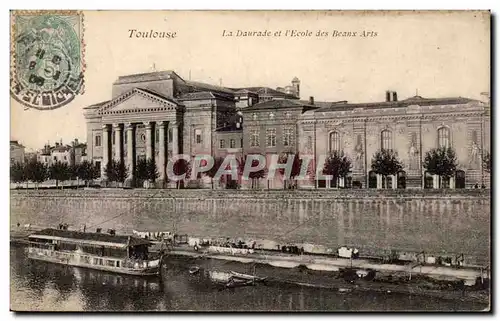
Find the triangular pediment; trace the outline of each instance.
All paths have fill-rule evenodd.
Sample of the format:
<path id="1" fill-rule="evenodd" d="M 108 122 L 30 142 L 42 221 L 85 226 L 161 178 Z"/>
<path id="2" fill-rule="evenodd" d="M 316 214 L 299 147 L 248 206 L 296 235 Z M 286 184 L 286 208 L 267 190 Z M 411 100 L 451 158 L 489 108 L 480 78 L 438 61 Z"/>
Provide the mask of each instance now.
<path id="1" fill-rule="evenodd" d="M 98 111 L 99 114 L 114 114 L 142 112 L 149 112 L 171 110 L 176 110 L 180 104 L 166 97 L 164 97 L 157 93 L 137 88 L 135 88 L 119 96 L 100 107 Z"/>

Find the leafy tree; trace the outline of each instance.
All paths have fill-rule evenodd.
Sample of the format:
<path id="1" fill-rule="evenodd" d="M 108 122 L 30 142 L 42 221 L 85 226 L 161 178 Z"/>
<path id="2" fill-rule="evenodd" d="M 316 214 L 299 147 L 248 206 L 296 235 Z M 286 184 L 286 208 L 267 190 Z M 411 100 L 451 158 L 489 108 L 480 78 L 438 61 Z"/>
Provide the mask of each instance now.
<path id="1" fill-rule="evenodd" d="M 447 179 L 455 175 L 456 170 L 457 166 L 457 159 L 455 151 L 451 148 L 442 147 L 432 149 L 425 154 L 423 166 L 430 174 L 434 175 L 438 175 L 440 178 L 439 186 L 442 187 L 442 182 L 443 178 Z"/>
<path id="2" fill-rule="evenodd" d="M 489 174 L 491 171 L 491 156 L 490 152 L 485 152 L 484 156 L 483 157 L 483 167 L 484 171 L 488 172 Z"/>
<path id="3" fill-rule="evenodd" d="M 12 164 L 11 163 L 10 172 L 10 178 L 12 182 L 18 184 L 23 182 L 27 180 L 26 175 L 26 166 L 20 163 L 20 162 L 16 162 Z"/>
<path id="4" fill-rule="evenodd" d="M 128 175 L 128 169 L 126 165 L 123 161 L 119 161 L 112 159 L 114 160 L 109 161 L 106 167 L 106 171 L 108 179 L 111 182 L 115 182 L 123 184 Z"/>
<path id="5" fill-rule="evenodd" d="M 187 179 L 190 177 L 191 169 L 191 164 L 190 162 L 185 160 L 186 159 L 178 159 L 173 165 L 173 172 L 175 175 L 180 176 L 184 174 L 186 174 L 185 179 Z M 176 186 L 178 189 L 181 188 L 181 181 L 182 183 L 184 182 L 180 180 L 176 182 Z"/>
<path id="6" fill-rule="evenodd" d="M 63 163 L 63 162 L 58 161 L 54 163 L 49 167 L 49 175 L 50 179 L 54 179 L 56 182 L 56 187 L 58 187 L 59 182 L 63 182 L 69 179 L 71 175 L 70 170 L 70 169 L 67 163 Z"/>
<path id="7" fill-rule="evenodd" d="M 89 186 L 90 181 L 91 181 L 98 178 L 100 169 L 89 161 L 85 160 L 77 166 L 77 176 L 85 182 L 86 186 Z"/>
<path id="8" fill-rule="evenodd" d="M 48 178 L 49 174 L 47 166 L 43 163 L 35 159 L 27 163 L 25 170 L 26 179 L 35 183 L 35 188 L 38 188 L 39 183 L 43 182 Z"/>
<path id="9" fill-rule="evenodd" d="M 147 179 L 153 182 L 159 177 L 159 173 L 155 163 L 153 159 L 148 159 L 146 162 L 146 167 Z"/>
<path id="10" fill-rule="evenodd" d="M 339 178 L 345 178 L 350 171 L 352 164 L 350 158 L 345 155 L 343 151 L 339 152 L 335 151 L 329 155 L 325 162 L 323 170 L 323 174 L 327 175 L 331 175 L 334 181 L 337 182 Z"/>
<path id="11" fill-rule="evenodd" d="M 281 155 L 278 161 L 279 164 L 285 164 L 289 161 L 288 160 L 289 157 L 293 157 L 293 161 L 289 179 L 292 183 L 290 184 L 289 188 L 296 188 L 296 183 L 295 178 L 300 175 L 302 163 L 302 159 L 300 157 L 298 153 L 294 153 L 288 152 Z M 285 190 L 287 188 L 286 183 L 288 179 L 288 177 L 284 177 L 286 173 L 285 169 L 281 168 L 277 171 L 283 176 L 284 180 L 284 186 Z"/>
<path id="12" fill-rule="evenodd" d="M 372 159 L 371 168 L 374 172 L 383 176 L 384 188 L 386 187 L 387 176 L 391 175 L 395 175 L 403 169 L 403 165 L 398 158 L 397 153 L 392 150 L 388 149 L 383 149 L 376 152 Z"/>
<path id="13" fill-rule="evenodd" d="M 253 189 L 257 187 L 258 187 L 258 181 L 263 178 L 265 177 L 267 171 L 266 168 L 264 168 L 260 170 L 255 172 L 250 172 L 248 178 L 252 179 L 251 180 L 251 188 Z M 243 157 L 238 163 L 242 174 L 243 172 L 246 164 L 248 160 L 246 156 L 243 160 Z M 252 159 L 252 163 L 251 167 L 256 167 L 259 165 L 259 161 L 255 159 Z"/>
<path id="14" fill-rule="evenodd" d="M 214 187 L 214 179 L 219 169 L 222 165 L 224 161 L 225 160 L 221 157 L 216 157 L 214 160 L 214 164 L 208 171 L 204 173 L 205 175 L 211 178 L 211 182 L 212 190 Z"/>
<path id="15" fill-rule="evenodd" d="M 107 180 L 110 182 L 116 182 L 117 180 L 117 178 L 115 168 L 115 162 L 114 160 L 110 160 L 106 165 L 105 169 L 106 175 Z"/>
<path id="16" fill-rule="evenodd" d="M 148 179 L 148 167 L 146 159 L 142 158 L 140 159 L 139 159 L 136 165 L 135 171 L 134 175 L 136 180 L 139 182 L 143 181 Z"/>

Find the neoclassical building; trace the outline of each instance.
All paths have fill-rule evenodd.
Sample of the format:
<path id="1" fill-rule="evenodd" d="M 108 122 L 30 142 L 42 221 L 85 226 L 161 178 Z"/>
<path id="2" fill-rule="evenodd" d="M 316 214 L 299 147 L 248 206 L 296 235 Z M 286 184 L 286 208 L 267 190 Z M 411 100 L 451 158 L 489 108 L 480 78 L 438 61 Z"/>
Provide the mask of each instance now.
<path id="1" fill-rule="evenodd" d="M 119 77 L 112 86 L 111 99 L 83 108 L 87 124 L 88 159 L 102 167 L 101 178 L 105 183 L 105 168 L 110 159 L 122 160 L 129 168 L 128 184 L 132 181 L 134 168 L 139 158 L 154 159 L 160 175 L 157 186 L 164 186 L 166 161 L 174 155 L 181 153 L 193 156 L 199 154 L 218 156 L 233 154 L 239 157 L 252 153 L 267 155 L 288 152 L 308 155 L 316 161 L 334 151 L 342 151 L 352 159 L 352 173 L 343 184 L 361 187 L 381 188 L 381 179 L 370 170 L 371 159 L 378 149 L 393 149 L 404 165 L 404 170 L 388 182 L 389 186 L 403 188 L 436 187 L 436 178 L 426 173 L 422 165 L 425 153 L 432 148 L 443 146 L 453 147 L 457 154 L 459 166 L 456 176 L 446 183 L 453 188 L 489 185 L 489 176 L 483 172 L 482 154 L 490 150 L 490 110 L 489 99 L 485 102 L 466 98 L 425 98 L 417 96 L 399 100 L 395 92 L 382 92 L 382 102 L 360 103 L 315 101 L 313 97 L 300 101 L 300 80 L 295 77 L 289 86 L 273 88 L 261 87 L 232 88 L 217 86 L 183 79 L 172 70 Z M 333 182 L 313 181 L 299 183 L 303 187 L 331 188 Z M 282 188 L 282 183 L 277 179 L 264 185 L 271 188 Z"/>

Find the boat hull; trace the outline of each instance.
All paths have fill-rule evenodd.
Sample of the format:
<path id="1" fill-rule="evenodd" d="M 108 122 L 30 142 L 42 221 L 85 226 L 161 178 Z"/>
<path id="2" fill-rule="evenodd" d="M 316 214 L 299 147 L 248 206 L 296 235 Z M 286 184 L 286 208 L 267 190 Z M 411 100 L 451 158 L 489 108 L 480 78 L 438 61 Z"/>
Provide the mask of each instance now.
<path id="1" fill-rule="evenodd" d="M 42 256 L 36 255 L 29 253 L 28 258 L 32 260 L 42 261 L 46 262 L 71 266 L 91 269 L 122 274 L 138 276 L 155 276 L 159 275 L 160 270 L 160 266 L 147 268 L 137 269 L 122 267 L 114 267 L 98 265 L 91 264 L 80 262 L 73 260 L 67 260 L 59 258 L 46 256 Z"/>

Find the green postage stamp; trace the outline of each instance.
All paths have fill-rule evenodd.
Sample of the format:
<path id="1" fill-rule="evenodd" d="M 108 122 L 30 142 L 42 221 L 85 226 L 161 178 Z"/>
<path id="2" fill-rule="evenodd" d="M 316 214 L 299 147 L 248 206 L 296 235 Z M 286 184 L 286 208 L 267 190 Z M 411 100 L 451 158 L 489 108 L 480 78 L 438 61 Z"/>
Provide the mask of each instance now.
<path id="1" fill-rule="evenodd" d="M 10 73 L 11 81 L 10 89 L 12 97 L 25 106 L 41 110 L 51 110 L 65 105 L 72 101 L 76 95 L 83 93 L 84 73 L 83 13 L 78 11 L 11 11 L 11 69 Z"/>

